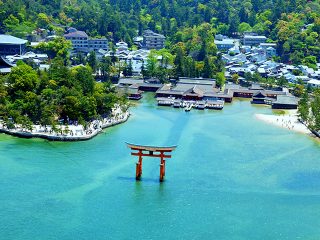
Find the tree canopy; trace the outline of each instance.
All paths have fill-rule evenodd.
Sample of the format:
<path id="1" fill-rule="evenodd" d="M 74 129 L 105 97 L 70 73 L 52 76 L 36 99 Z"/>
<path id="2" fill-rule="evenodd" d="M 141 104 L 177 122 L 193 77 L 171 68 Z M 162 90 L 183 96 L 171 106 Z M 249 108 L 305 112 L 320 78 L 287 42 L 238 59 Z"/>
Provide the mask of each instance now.
<path id="1" fill-rule="evenodd" d="M 87 32 L 91 36 L 104 36 L 113 41 L 125 40 L 131 48 L 133 38 L 141 34 L 143 30 L 149 29 L 164 34 L 167 38 L 167 46 L 172 49 L 180 42 L 184 43 L 184 53 L 192 58 L 184 59 L 180 56 L 177 61 L 183 65 L 178 67 L 177 73 L 186 73 L 183 75 L 204 75 L 212 75 L 207 71 L 203 72 L 204 65 L 217 67 L 216 59 L 212 58 L 216 50 L 213 42 L 214 34 L 219 33 L 231 36 L 240 34 L 246 31 L 253 31 L 267 36 L 270 41 L 278 42 L 278 51 L 283 61 L 307 65 L 314 68 L 314 58 L 319 62 L 320 52 L 319 36 L 320 32 L 320 0 L 311 1 L 297 0 L 247 0 L 243 1 L 219 0 L 202 0 L 198 1 L 178 0 L 149 1 L 143 0 L 105 0 L 101 1 L 95 0 L 48 1 L 40 0 L 7 0 L 0 2 L 0 32 L 7 32 L 19 36 L 25 36 L 37 27 L 54 30 L 58 33 L 62 33 L 65 27 L 71 26 Z M 40 46 L 55 55 L 65 56 L 65 43 L 60 46 L 56 43 L 56 49 L 48 43 Z M 190 74 L 182 69 L 187 67 L 192 69 Z M 206 53 L 208 57 L 205 64 Z"/>
<path id="2" fill-rule="evenodd" d="M 7 122 L 10 120 L 16 123 L 40 123 L 44 125 L 54 125 L 58 123 L 58 120 L 62 120 L 67 123 L 70 121 L 76 121 L 81 122 L 90 121 L 110 113 L 112 107 L 117 103 L 124 101 L 124 97 L 117 94 L 108 82 L 98 83 L 94 80 L 91 67 L 87 66 L 80 66 L 69 68 L 64 65 L 64 61 L 60 58 L 56 58 L 48 71 L 36 71 L 23 62 L 19 62 L 17 66 L 12 68 L 11 73 L 1 79 L 0 84 L 0 93 L 1 97 L 0 108 L 0 116 Z"/>

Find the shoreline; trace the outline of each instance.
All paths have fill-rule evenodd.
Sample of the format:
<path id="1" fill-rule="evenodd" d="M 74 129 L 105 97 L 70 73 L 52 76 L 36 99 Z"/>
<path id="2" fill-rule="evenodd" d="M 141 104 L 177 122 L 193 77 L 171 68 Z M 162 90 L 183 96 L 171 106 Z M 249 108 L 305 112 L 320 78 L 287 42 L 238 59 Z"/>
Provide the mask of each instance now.
<path id="1" fill-rule="evenodd" d="M 59 133 L 52 131 L 51 126 L 44 127 L 39 125 L 33 125 L 33 129 L 30 133 L 30 131 L 26 131 L 18 127 L 14 129 L 8 129 L 4 128 L 0 122 L 0 133 L 2 133 L 22 138 L 40 138 L 45 139 L 51 141 L 84 141 L 89 140 L 101 133 L 104 129 L 126 122 L 129 118 L 131 114 L 127 111 L 123 113 L 118 111 L 117 115 L 111 118 L 106 118 L 102 120 L 96 120 L 90 123 L 88 128 L 86 129 L 81 125 L 67 125 L 69 126 L 62 125 Z M 66 128 L 68 129 L 68 133 L 65 133 Z"/>
<path id="2" fill-rule="evenodd" d="M 287 110 L 287 111 L 284 115 L 280 115 L 260 114 L 255 114 L 255 118 L 266 123 L 282 128 L 292 131 L 304 134 L 311 136 L 315 136 L 313 132 L 309 129 L 308 129 L 306 125 L 299 121 L 297 113 L 297 110 Z"/>

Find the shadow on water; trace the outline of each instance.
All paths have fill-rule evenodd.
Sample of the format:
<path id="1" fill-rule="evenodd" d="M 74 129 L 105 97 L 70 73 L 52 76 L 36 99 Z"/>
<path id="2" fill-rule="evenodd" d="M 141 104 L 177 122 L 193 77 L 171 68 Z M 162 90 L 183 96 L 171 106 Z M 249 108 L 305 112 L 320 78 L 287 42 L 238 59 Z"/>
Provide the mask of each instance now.
<path id="1" fill-rule="evenodd" d="M 136 181 L 135 178 L 126 178 L 131 180 L 128 181 L 135 181 L 135 188 L 136 192 L 141 192 L 143 189 L 145 185 L 142 183 L 146 182 L 156 184 L 158 184 L 159 196 L 163 196 L 166 195 L 166 189 L 165 187 L 167 180 L 165 180 L 162 182 L 161 183 L 158 179 L 144 178 L 139 181 Z"/>
<path id="2" fill-rule="evenodd" d="M 168 112 L 168 115 L 163 115 L 164 118 L 172 122 L 173 122 L 173 126 L 171 128 L 169 132 L 170 133 L 163 143 L 163 146 L 168 145 L 174 145 L 178 143 L 181 137 L 183 132 L 188 124 L 191 116 L 192 116 L 192 113 L 186 113 L 185 111 L 181 111 L 181 109 L 174 109 L 174 112 L 172 108 L 168 107 L 157 106 L 157 104 L 154 93 L 145 93 L 141 102 L 140 100 L 140 104 L 144 105 L 145 107 L 154 109 L 155 108 L 159 111 Z M 173 119 L 170 117 L 174 116 Z"/>
<path id="3" fill-rule="evenodd" d="M 121 176 L 117 177 L 117 179 L 122 181 L 129 182 L 136 182 L 138 184 L 142 182 L 158 183 L 159 183 L 159 179 L 151 178 L 146 178 L 142 177 L 141 180 L 136 180 L 135 177 L 124 177 Z"/>
<path id="4" fill-rule="evenodd" d="M 282 185 L 285 185 L 283 186 L 290 190 L 309 190 L 316 191 L 320 190 L 320 171 L 311 171 L 309 172 L 300 172 L 294 173 L 289 181 Z"/>
<path id="5" fill-rule="evenodd" d="M 169 134 L 164 142 L 164 143 L 166 146 L 168 142 L 170 143 L 174 143 L 174 145 L 177 145 L 180 141 L 182 135 L 185 129 L 186 131 L 187 127 L 187 126 L 189 122 L 192 115 L 189 113 L 178 112 L 178 114 L 181 114 L 178 118 L 182 119 L 183 117 L 183 121 L 178 120 L 174 122 L 174 123 L 169 132 Z M 184 115 L 186 114 L 187 116 Z"/>

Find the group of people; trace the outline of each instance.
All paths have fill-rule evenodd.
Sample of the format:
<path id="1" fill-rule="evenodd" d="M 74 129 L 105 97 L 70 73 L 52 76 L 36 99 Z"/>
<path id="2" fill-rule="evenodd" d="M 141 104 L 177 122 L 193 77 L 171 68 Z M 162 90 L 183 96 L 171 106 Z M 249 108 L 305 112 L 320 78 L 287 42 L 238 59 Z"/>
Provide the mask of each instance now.
<path id="1" fill-rule="evenodd" d="M 281 121 L 281 126 L 284 127 L 288 128 L 289 130 L 293 130 L 295 126 L 294 121 L 293 123 L 290 119 L 288 120 L 282 118 Z M 277 122 L 279 122 L 279 118 L 277 118 Z"/>

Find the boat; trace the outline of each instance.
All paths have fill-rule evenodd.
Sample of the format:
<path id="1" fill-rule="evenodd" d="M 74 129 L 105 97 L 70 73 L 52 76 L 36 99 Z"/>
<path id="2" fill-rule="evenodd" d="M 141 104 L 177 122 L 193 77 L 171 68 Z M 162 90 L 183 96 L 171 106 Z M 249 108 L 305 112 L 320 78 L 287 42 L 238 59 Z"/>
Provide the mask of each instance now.
<path id="1" fill-rule="evenodd" d="M 206 107 L 206 102 L 204 101 L 198 101 L 195 107 L 200 110 L 204 110 Z"/>
<path id="2" fill-rule="evenodd" d="M 206 107 L 209 109 L 222 110 L 224 106 L 224 101 L 220 100 L 214 100 L 216 101 L 209 100 L 211 101 L 207 101 Z"/>
<path id="3" fill-rule="evenodd" d="M 131 95 L 127 97 L 129 100 L 140 100 L 142 98 L 141 94 L 139 95 Z"/>
<path id="4" fill-rule="evenodd" d="M 176 108 L 180 108 L 181 106 L 181 100 L 174 100 L 173 103 L 173 107 Z"/>
<path id="5" fill-rule="evenodd" d="M 188 112 L 192 109 L 193 105 L 193 103 L 192 105 L 191 103 L 187 105 L 185 109 L 186 112 Z"/>
<path id="6" fill-rule="evenodd" d="M 166 98 L 159 98 L 161 97 L 157 98 L 158 105 L 161 106 L 171 106 L 173 102 L 172 103 L 172 99 Z"/>

